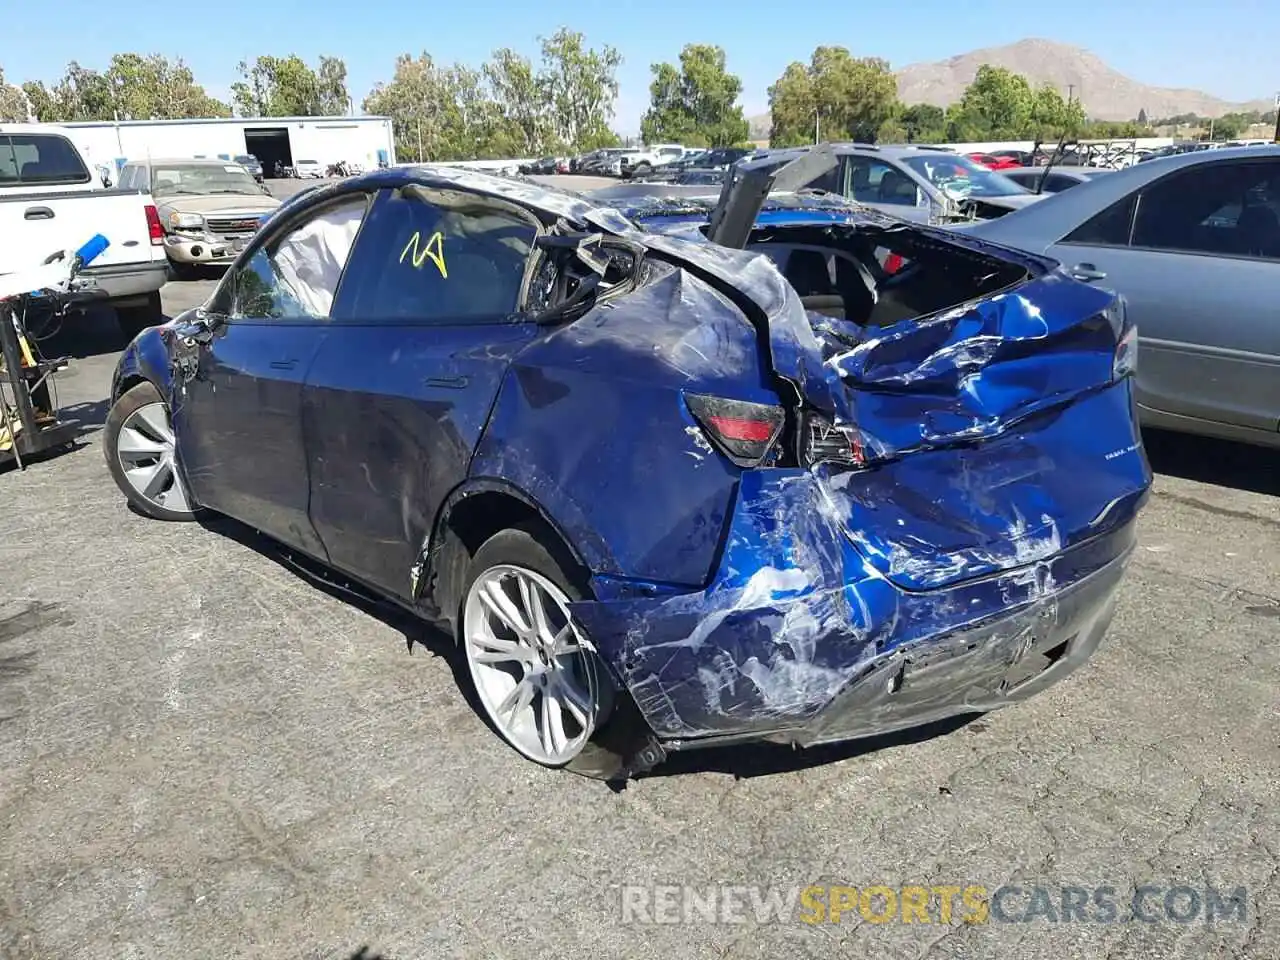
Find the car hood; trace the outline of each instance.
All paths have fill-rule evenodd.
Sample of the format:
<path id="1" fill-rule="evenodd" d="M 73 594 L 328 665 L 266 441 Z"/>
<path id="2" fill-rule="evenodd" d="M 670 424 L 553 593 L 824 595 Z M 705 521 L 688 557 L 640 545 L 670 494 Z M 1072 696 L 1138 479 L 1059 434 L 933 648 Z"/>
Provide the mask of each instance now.
<path id="1" fill-rule="evenodd" d="M 278 199 L 264 195 L 252 194 L 219 194 L 197 196 L 185 195 L 157 198 L 157 207 L 162 216 L 166 216 L 170 213 L 191 213 L 202 214 L 227 213 L 248 211 L 257 213 L 276 209 L 281 204 Z"/>

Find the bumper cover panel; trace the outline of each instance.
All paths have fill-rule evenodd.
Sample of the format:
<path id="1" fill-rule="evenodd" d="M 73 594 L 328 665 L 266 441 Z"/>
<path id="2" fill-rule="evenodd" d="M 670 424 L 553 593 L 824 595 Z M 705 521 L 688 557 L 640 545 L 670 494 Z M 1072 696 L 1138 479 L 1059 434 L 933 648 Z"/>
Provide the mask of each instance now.
<path id="1" fill-rule="evenodd" d="M 658 738 L 671 749 L 728 739 L 763 739 L 815 743 L 886 733 L 964 712 L 988 710 L 1028 696 L 1069 672 L 1089 655 L 1107 627 L 1115 594 L 1134 541 L 1133 522 L 1118 524 L 1093 539 L 1030 564 L 931 591 L 913 592 L 894 586 L 854 547 L 815 474 L 777 469 L 744 472 L 726 548 L 714 580 L 704 592 L 660 595 L 615 581 L 597 581 L 595 601 L 573 604 L 573 611 Z M 1038 656 L 1046 669 L 1035 671 Z"/>

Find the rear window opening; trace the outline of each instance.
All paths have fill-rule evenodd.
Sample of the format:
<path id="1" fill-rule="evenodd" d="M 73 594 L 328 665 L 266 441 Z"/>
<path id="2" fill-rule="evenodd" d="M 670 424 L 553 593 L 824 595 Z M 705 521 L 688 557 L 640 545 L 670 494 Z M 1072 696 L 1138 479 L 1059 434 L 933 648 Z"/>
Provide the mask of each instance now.
<path id="1" fill-rule="evenodd" d="M 79 185 L 90 182 L 90 174 L 79 153 L 67 138 L 54 134 L 0 134 L 0 186 L 10 187 L 19 186 Z"/>
<path id="2" fill-rule="evenodd" d="M 641 280 L 645 260 L 641 249 L 627 242 L 597 234 L 553 234 L 540 237 L 537 243 L 540 249 L 529 287 L 526 308 L 541 323 L 559 323 L 576 318 L 601 301 L 631 289 Z"/>
<path id="3" fill-rule="evenodd" d="M 911 229 L 806 227 L 764 231 L 752 240 L 751 249 L 769 256 L 797 292 L 807 310 L 860 327 L 880 327 L 940 312 L 981 297 L 989 296 L 1028 279 L 1028 271 L 1023 267 Z"/>

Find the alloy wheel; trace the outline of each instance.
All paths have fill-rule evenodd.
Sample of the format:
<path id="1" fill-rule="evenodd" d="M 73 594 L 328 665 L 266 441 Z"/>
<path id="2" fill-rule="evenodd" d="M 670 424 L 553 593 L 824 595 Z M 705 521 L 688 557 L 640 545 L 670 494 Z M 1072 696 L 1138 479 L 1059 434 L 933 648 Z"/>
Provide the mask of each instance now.
<path id="1" fill-rule="evenodd" d="M 116 439 L 116 454 L 126 480 L 137 494 L 151 503 L 164 509 L 179 512 L 190 512 L 189 499 L 175 463 L 176 449 L 175 439 L 168 411 L 164 402 L 147 403 L 133 411 L 122 424 Z"/>
<path id="2" fill-rule="evenodd" d="M 531 760 L 551 766 L 563 765 L 578 755 L 594 732 L 599 712 L 599 675 L 595 657 L 568 613 L 569 599 L 563 590 L 541 574 L 527 568 L 506 564 L 494 566 L 479 574 L 467 593 L 463 614 L 463 645 L 477 694 L 491 722 L 511 745 Z"/>

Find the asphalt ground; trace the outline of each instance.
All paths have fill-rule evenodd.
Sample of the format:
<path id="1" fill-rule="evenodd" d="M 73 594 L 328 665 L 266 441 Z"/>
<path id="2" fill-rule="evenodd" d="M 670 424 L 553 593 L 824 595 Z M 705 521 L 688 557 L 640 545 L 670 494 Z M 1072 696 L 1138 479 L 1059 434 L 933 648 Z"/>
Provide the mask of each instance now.
<path id="1" fill-rule="evenodd" d="M 59 400 L 82 425 L 81 448 L 0 475 L 0 952 L 11 958 L 348 957 L 364 945 L 390 958 L 670 957 L 1097 958 L 1280 957 L 1280 456 L 1272 452 L 1157 433 L 1146 438 L 1157 479 L 1116 619 L 1103 648 L 1081 672 L 1034 700 L 960 726 L 884 741 L 811 751 L 750 747 L 687 755 L 621 790 L 526 763 L 491 734 L 460 693 L 443 638 L 416 624 L 379 615 L 298 577 L 264 543 L 235 525 L 162 524 L 130 513 L 108 476 L 98 444 L 109 380 L 121 344 L 109 315 L 97 315 L 45 345 L 76 357 L 58 383 Z M 212 280 L 166 286 L 162 298 L 170 315 L 202 299 Z M 924 912 L 901 909 L 905 886 L 934 892 Z M 966 909 L 966 893 L 989 907 Z"/>

